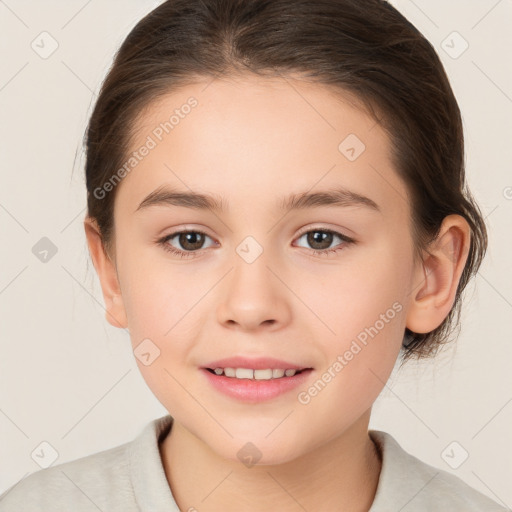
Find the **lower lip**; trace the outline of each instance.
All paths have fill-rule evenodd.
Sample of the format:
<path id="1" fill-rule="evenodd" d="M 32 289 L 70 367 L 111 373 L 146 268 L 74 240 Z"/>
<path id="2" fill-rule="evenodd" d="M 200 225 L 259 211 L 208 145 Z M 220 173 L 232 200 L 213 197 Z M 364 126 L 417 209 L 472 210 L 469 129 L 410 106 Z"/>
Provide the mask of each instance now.
<path id="1" fill-rule="evenodd" d="M 290 377 L 284 377 L 276 379 L 262 380 L 244 379 L 232 378 L 212 373 L 206 369 L 202 368 L 201 370 L 214 388 L 228 396 L 247 402 L 253 403 L 257 403 L 269 400 L 292 390 L 304 383 L 310 376 L 312 369 L 305 370 L 300 373 Z"/>

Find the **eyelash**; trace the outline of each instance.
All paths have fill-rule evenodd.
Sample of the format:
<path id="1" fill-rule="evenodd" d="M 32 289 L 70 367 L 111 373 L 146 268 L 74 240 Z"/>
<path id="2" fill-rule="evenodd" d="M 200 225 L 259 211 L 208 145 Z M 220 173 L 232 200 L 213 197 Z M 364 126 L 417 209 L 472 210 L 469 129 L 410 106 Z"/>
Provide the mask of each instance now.
<path id="1" fill-rule="evenodd" d="M 198 233 L 206 236 L 210 238 L 208 234 L 203 231 L 196 229 L 192 230 L 183 230 L 172 233 L 158 240 L 157 243 L 163 247 L 166 251 L 181 258 L 191 258 L 196 257 L 195 254 L 201 250 L 191 251 L 181 251 L 169 245 L 168 241 L 181 234 Z M 313 228 L 301 233 L 297 238 L 300 238 L 304 235 L 313 232 L 318 232 L 336 235 L 344 242 L 340 247 L 333 249 L 329 249 L 319 250 L 311 249 L 314 255 L 323 256 L 341 251 L 347 245 L 356 243 L 355 240 L 340 233 L 335 231 L 319 228 Z"/>

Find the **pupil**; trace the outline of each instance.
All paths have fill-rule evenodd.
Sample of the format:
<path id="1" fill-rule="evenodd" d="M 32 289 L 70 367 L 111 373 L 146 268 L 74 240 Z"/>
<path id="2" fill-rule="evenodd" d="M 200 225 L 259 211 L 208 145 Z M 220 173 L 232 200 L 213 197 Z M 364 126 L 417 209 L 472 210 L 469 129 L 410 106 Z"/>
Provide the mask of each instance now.
<path id="1" fill-rule="evenodd" d="M 199 249 L 203 242 L 204 235 L 201 233 L 182 233 L 179 240 L 181 245 L 184 249 L 189 250 Z"/>
<path id="2" fill-rule="evenodd" d="M 317 249 L 323 249 L 328 248 L 331 244 L 333 235 L 334 234 L 320 231 L 314 231 L 308 234 L 308 243 L 314 247 L 313 243 L 320 243 L 321 247 L 317 247 Z"/>

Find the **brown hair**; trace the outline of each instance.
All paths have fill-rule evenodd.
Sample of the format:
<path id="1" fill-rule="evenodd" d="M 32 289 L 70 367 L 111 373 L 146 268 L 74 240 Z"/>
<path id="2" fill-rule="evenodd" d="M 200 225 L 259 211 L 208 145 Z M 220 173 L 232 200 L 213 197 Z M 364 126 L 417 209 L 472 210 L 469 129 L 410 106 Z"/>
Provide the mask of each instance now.
<path id="1" fill-rule="evenodd" d="M 86 182 L 88 194 L 88 215 L 97 221 L 107 255 L 114 249 L 113 211 L 116 188 L 100 197 L 96 194 L 125 162 L 136 120 L 155 99 L 201 78 L 250 73 L 274 77 L 299 73 L 305 78 L 353 94 L 390 136 L 394 168 L 406 184 L 412 211 L 411 223 L 416 259 L 437 236 L 444 216 L 457 213 L 466 219 L 471 229 L 471 242 L 466 264 L 460 279 L 453 307 L 441 325 L 430 333 L 415 333 L 405 329 L 402 364 L 414 355 L 417 359 L 434 355 L 459 323 L 462 292 L 479 267 L 487 249 L 487 230 L 480 211 L 465 183 L 463 127 L 459 108 L 440 59 L 427 39 L 393 7 L 383 0 L 167 0 L 140 20 L 123 42 L 103 83 L 86 132 Z"/>

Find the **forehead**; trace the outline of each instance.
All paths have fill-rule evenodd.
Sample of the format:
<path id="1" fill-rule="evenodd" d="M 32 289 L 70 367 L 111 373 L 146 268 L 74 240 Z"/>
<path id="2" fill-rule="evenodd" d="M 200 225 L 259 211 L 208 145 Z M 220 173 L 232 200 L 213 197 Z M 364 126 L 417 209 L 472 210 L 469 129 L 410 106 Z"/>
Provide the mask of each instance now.
<path id="1" fill-rule="evenodd" d="M 210 192 L 228 203 L 247 200 L 264 203 L 267 196 L 273 204 L 287 193 L 341 186 L 371 197 L 375 202 L 385 204 L 407 196 L 404 185 L 392 167 L 388 135 L 363 109 L 360 102 L 350 93 L 343 94 L 329 87 L 290 78 L 264 78 L 252 77 L 205 80 L 185 86 L 157 99 L 147 107 L 134 124 L 130 153 L 149 145 L 151 149 L 123 179 L 120 195 L 135 209 L 148 194 L 164 183 L 199 192 Z M 239 196 L 242 190 L 246 197 Z"/>

